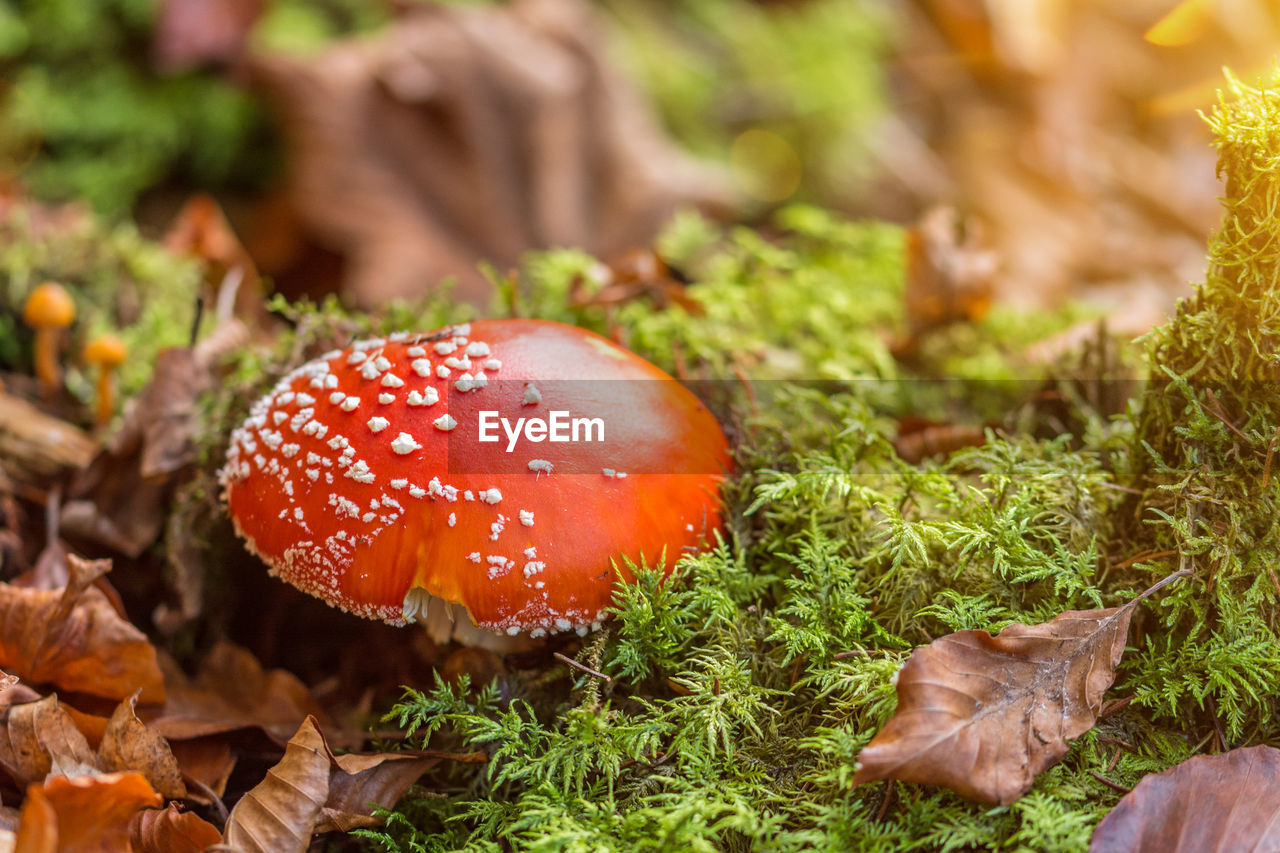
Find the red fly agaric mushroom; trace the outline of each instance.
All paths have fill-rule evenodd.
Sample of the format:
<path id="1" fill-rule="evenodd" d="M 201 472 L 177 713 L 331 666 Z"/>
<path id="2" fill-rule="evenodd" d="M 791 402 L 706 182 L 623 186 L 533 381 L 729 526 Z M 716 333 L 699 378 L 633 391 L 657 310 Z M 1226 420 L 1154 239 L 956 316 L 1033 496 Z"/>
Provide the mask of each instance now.
<path id="1" fill-rule="evenodd" d="M 627 578 L 626 560 L 671 561 L 686 547 L 697 546 L 720 522 L 718 487 L 731 463 L 726 438 L 715 419 L 693 394 L 650 363 L 593 333 L 546 320 L 495 320 L 450 327 L 435 333 L 362 341 L 309 362 L 283 378 L 234 433 L 221 478 L 236 529 L 274 574 L 331 604 L 363 616 L 401 625 L 447 608 L 445 601 L 465 608 L 479 629 L 515 636 L 596 627 L 611 601 L 616 564 Z M 566 419 L 586 421 L 581 435 L 556 443 L 557 417 L 562 438 L 571 434 Z"/>

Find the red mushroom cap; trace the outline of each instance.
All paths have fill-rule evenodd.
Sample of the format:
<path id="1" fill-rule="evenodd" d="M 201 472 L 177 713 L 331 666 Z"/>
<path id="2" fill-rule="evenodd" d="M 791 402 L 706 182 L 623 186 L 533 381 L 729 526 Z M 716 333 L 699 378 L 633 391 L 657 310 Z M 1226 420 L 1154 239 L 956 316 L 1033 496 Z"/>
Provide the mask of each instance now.
<path id="1" fill-rule="evenodd" d="M 727 441 L 716 420 L 694 395 L 654 365 L 591 332 L 546 320 L 497 320 L 452 327 L 427 335 L 398 334 L 327 354 L 293 371 L 256 405 L 233 437 L 221 482 L 237 531 L 278 576 L 314 596 L 362 616 L 402 625 L 416 614 L 426 593 L 465 606 L 479 627 L 504 633 L 580 630 L 599 622 L 612 599 L 613 567 L 667 555 L 669 564 L 687 546 L 698 546 L 721 521 L 717 488 L 731 465 Z M 486 410 L 515 424 L 519 417 L 548 419 L 554 410 L 600 417 L 604 441 L 540 442 L 526 431 L 508 453 L 509 436 L 499 429 L 499 441 L 480 442 L 477 424 Z"/>

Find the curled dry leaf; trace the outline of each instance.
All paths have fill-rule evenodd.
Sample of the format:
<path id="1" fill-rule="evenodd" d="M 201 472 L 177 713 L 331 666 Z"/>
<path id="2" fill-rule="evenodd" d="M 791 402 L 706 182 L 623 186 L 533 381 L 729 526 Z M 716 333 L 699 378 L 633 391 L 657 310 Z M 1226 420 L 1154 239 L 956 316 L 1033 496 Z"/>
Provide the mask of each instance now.
<path id="1" fill-rule="evenodd" d="M 208 653 L 194 681 L 187 679 L 175 663 L 164 661 L 168 697 L 164 707 L 152 713 L 144 709 L 144 715 L 152 729 L 170 740 L 185 740 L 242 729 L 258 728 L 281 745 L 287 743 L 301 722 L 310 715 L 324 722 L 328 719 L 306 686 L 294 675 L 281 669 L 265 670 L 250 651 L 222 640 Z"/>
<path id="2" fill-rule="evenodd" d="M 1089 853 L 1197 853 L 1201 851 L 1255 851 L 1280 849 L 1280 749 L 1262 745 L 1211 756 L 1195 756 L 1161 773 L 1148 775 L 1096 826 Z"/>
<path id="3" fill-rule="evenodd" d="M 55 776 L 42 785 L 30 785 L 17 835 L 16 853 L 106 853 L 110 851 L 129 852 L 129 827 L 137 810 L 147 807 L 159 808 L 162 801 L 140 773 L 114 773 L 72 778 Z"/>
<path id="4" fill-rule="evenodd" d="M 309 717 L 290 741 L 280 762 L 236 804 L 227 822 L 223 841 L 247 853 L 301 853 L 307 849 L 313 833 L 367 825 L 371 802 L 387 808 L 395 804 L 412 783 L 438 761 L 434 758 L 408 753 L 333 756 L 314 718 Z"/>
<path id="5" fill-rule="evenodd" d="M 35 702 L 9 706 L 0 715 L 0 764 L 15 782 L 22 785 L 43 781 L 48 775 L 78 776 L 97 772 L 95 756 L 87 741 L 66 709 L 59 704 L 56 696 L 52 695 Z"/>
<path id="6" fill-rule="evenodd" d="M 154 649 L 143 634 L 119 615 L 103 592 L 93 586 L 94 581 L 110 570 L 110 561 L 86 561 L 69 554 L 70 580 L 62 590 L 23 589 L 0 583 L 0 664 L 28 682 L 53 684 L 64 689 L 120 700 L 139 690 L 142 702 L 159 702 L 164 700 L 164 685 Z"/>
<path id="7" fill-rule="evenodd" d="M 180 811 L 176 803 L 171 803 L 164 810 L 145 809 L 136 813 L 129 826 L 129 837 L 131 844 L 131 853 L 199 853 L 221 841 L 221 835 L 214 826 L 193 813 Z"/>
<path id="8" fill-rule="evenodd" d="M 328 796 L 331 758 L 313 718 L 308 718 L 288 744 L 283 759 L 269 770 L 264 780 L 244 795 L 231 811 L 224 833 L 224 842 L 247 853 L 303 853 L 307 848 Z"/>
<path id="9" fill-rule="evenodd" d="M 439 758 L 408 752 L 401 753 L 347 754 L 333 758 L 336 768 L 331 777 L 330 788 L 323 819 L 317 828 L 318 832 L 333 830 L 349 831 L 359 825 L 368 825 L 373 821 L 368 804 L 373 802 L 385 807 L 393 806 L 411 785 L 424 773 L 438 762 Z"/>
<path id="10" fill-rule="evenodd" d="M 1189 573 L 1183 570 L 1170 575 L 1123 607 L 1066 612 L 1039 626 L 1010 625 L 994 637 L 984 630 L 966 630 L 947 635 L 916 651 L 900 671 L 897 683 L 898 707 L 893 717 L 860 753 L 854 785 L 888 778 L 944 786 L 979 802 L 1009 804 L 1028 792 L 1039 773 L 1059 760 L 1069 749 L 1068 742 L 1092 728 L 1124 650 L 1129 622 L 1136 605 L 1168 583 Z"/>
<path id="11" fill-rule="evenodd" d="M 133 770 L 142 773 L 154 789 L 166 798 L 179 799 L 185 797 L 187 792 L 176 760 L 165 739 L 142 723 L 135 713 L 137 694 L 120 703 L 109 720 L 98 750 L 98 766 L 105 771 Z"/>
<path id="12" fill-rule="evenodd" d="M 187 799 L 204 804 L 212 803 L 212 797 L 221 797 L 225 794 L 227 781 L 236 764 L 236 758 L 226 737 L 214 735 L 205 737 L 173 742 L 169 744 L 184 779 L 192 783 Z"/>

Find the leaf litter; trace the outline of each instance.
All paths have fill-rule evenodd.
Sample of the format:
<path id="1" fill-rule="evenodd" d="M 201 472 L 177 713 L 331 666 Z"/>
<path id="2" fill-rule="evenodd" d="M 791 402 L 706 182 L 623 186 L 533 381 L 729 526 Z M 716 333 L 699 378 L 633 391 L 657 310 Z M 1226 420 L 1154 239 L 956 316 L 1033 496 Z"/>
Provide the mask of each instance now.
<path id="1" fill-rule="evenodd" d="M 1010 625 L 994 636 L 983 630 L 966 630 L 947 635 L 914 652 L 897 676 L 898 707 L 893 717 L 859 754 L 853 786 L 887 778 L 943 786 L 977 801 L 1006 805 L 1028 792 L 1041 772 L 1065 756 L 1070 742 L 1092 728 L 1101 710 L 1103 694 L 1111 685 L 1125 648 L 1130 620 L 1138 604 L 1173 581 L 1191 575 L 1185 568 L 1165 578 L 1123 606 L 1087 611 L 1067 611 L 1040 625 Z"/>

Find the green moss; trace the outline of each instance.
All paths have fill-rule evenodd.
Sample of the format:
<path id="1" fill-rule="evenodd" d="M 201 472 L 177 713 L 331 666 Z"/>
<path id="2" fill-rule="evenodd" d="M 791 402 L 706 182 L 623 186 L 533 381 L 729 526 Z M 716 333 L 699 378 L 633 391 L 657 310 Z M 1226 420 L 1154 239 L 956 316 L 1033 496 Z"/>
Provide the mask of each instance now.
<path id="1" fill-rule="evenodd" d="M 0 104 L 0 122 L 5 126 L 1 156 L 9 173 L 18 175 L 37 197 L 49 200 L 85 199 L 105 216 L 116 218 L 130 210 L 140 193 L 172 179 L 203 187 L 252 184 L 262 179 L 271 159 L 254 152 L 269 150 L 260 113 L 251 97 L 210 72 L 160 76 L 150 65 L 154 4 L 146 0 L 103 0 L 87 4 L 72 0 L 24 0 L 6 5 L 0 19 L 0 69 L 7 83 Z"/>

